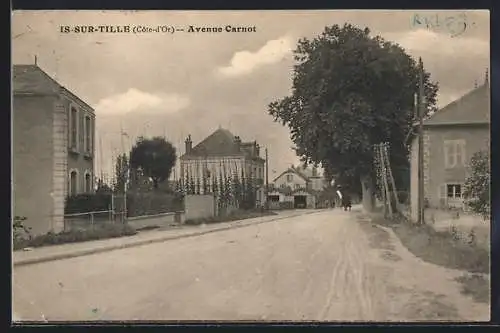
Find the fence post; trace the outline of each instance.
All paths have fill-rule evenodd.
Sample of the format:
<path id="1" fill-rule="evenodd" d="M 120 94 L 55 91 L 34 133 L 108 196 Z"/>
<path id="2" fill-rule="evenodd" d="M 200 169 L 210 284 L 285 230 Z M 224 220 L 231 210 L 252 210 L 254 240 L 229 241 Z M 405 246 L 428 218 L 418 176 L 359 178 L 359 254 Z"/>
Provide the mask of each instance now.
<path id="1" fill-rule="evenodd" d="M 94 214 L 92 211 L 90 214 L 91 222 L 91 227 L 93 231 L 94 228 Z"/>

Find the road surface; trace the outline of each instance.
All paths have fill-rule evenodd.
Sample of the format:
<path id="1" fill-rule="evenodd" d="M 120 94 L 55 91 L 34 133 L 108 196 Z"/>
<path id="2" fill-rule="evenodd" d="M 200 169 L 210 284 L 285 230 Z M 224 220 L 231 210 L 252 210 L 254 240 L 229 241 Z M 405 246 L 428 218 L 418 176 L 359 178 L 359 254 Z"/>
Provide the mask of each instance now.
<path id="1" fill-rule="evenodd" d="M 237 229 L 81 257 L 14 268 L 13 311 L 23 320 L 188 320 L 288 320 L 395 321 L 422 320 L 489 320 L 489 308 L 460 294 L 459 286 L 453 279 L 459 273 L 444 268 L 425 263 L 414 257 L 387 233 L 359 219 L 360 211 L 345 212 L 337 209 Z"/>

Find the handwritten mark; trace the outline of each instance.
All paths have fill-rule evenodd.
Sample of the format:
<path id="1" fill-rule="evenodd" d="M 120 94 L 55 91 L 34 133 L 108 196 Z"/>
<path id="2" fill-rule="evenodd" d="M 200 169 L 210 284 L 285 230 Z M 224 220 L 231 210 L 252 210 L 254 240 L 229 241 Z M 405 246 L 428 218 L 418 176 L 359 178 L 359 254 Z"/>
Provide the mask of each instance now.
<path id="1" fill-rule="evenodd" d="M 469 22 L 465 13 L 461 13 L 457 15 L 445 15 L 434 13 L 436 14 L 419 14 L 417 13 L 412 16 L 410 25 L 414 28 L 424 28 L 435 31 L 446 31 L 453 38 L 463 34 L 470 26 L 475 26 L 475 22 Z"/>

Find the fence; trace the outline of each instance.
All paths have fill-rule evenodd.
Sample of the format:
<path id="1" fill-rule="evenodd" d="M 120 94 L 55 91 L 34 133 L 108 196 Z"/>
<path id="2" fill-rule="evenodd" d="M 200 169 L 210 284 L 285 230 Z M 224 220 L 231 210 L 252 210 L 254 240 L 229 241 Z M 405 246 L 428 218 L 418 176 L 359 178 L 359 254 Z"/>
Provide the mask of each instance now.
<path id="1" fill-rule="evenodd" d="M 64 231 L 79 230 L 86 230 L 98 228 L 117 223 L 124 224 L 130 219 L 134 220 L 134 224 L 138 224 L 137 219 L 174 219 L 174 223 L 183 219 L 178 216 L 180 212 L 184 211 L 184 199 L 169 193 L 143 193 L 131 192 L 125 197 L 124 195 L 109 193 L 101 193 L 80 195 L 67 199 L 65 208 L 66 212 L 64 216 Z"/>
<path id="2" fill-rule="evenodd" d="M 123 213 L 117 213 L 112 210 L 107 210 L 103 211 L 96 211 L 80 213 L 64 214 L 64 231 L 82 230 L 95 229 L 104 227 L 107 225 L 119 223 L 123 224 L 126 223 L 126 220 Z"/>

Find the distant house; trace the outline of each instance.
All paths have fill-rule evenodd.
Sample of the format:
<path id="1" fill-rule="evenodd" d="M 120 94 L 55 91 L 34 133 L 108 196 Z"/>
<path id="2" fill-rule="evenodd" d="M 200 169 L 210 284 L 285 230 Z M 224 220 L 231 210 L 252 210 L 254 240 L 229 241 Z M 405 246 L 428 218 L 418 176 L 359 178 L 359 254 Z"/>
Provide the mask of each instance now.
<path id="1" fill-rule="evenodd" d="M 214 179 L 220 179 L 220 175 L 232 176 L 236 173 L 239 176 L 243 175 L 246 178 L 252 178 L 259 188 L 256 194 L 258 204 L 263 204 L 264 196 L 264 170 L 265 160 L 260 157 L 260 148 L 256 141 L 248 142 L 242 142 L 241 138 L 232 134 L 229 130 L 219 128 L 195 146 L 193 148 L 190 134 L 185 142 L 185 154 L 180 157 L 180 179 L 184 180 L 188 177 L 195 182 L 200 181 L 205 178 L 210 186 Z"/>
<path id="2" fill-rule="evenodd" d="M 31 227 L 34 234 L 62 231 L 65 200 L 66 196 L 94 192 L 94 162 L 95 112 L 88 104 L 53 79 L 36 65 L 13 65 L 13 176 L 14 214 L 27 217 L 26 224 Z"/>
<path id="3" fill-rule="evenodd" d="M 442 108 L 424 122 L 423 148 L 424 152 L 424 168 L 423 166 L 425 199 L 430 208 L 437 208 L 456 207 L 463 208 L 463 186 L 467 176 L 468 164 L 473 154 L 487 147 L 490 140 L 490 88 L 487 75 L 483 86 L 475 88 L 464 96 Z M 411 147 L 411 215 L 413 220 L 418 220 L 418 138 L 414 136 Z"/>
<path id="4" fill-rule="evenodd" d="M 283 172 L 273 180 L 272 185 L 273 189 L 268 194 L 268 199 L 272 208 L 277 208 L 280 206 L 288 206 L 283 203 L 288 203 L 289 208 L 314 208 L 316 205 L 317 197 L 317 193 L 321 191 L 326 185 L 324 178 L 320 175 L 318 173 L 316 168 L 309 169 L 303 166 L 293 166 L 293 165 Z"/>

